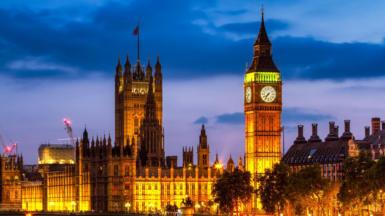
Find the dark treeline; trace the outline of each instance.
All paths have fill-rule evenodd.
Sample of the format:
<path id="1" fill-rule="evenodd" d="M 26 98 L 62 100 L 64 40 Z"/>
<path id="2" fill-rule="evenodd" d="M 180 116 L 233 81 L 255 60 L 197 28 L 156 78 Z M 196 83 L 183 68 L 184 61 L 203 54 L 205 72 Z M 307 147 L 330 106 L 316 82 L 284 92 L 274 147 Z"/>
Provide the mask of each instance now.
<path id="1" fill-rule="evenodd" d="M 358 157 L 347 158 L 344 162 L 343 168 L 343 178 L 338 181 L 332 181 L 322 177 L 320 167 L 316 165 L 306 167 L 295 173 L 291 171 L 289 167 L 282 163 L 275 165 L 273 170 L 267 170 L 266 174 L 257 178 L 260 184 L 257 190 L 264 210 L 269 213 L 282 213 L 285 215 L 335 215 L 347 213 L 352 213 L 355 215 L 369 215 L 375 212 L 385 214 L 385 198 L 384 194 L 385 188 L 385 156 L 374 162 L 370 155 L 362 152 Z"/>

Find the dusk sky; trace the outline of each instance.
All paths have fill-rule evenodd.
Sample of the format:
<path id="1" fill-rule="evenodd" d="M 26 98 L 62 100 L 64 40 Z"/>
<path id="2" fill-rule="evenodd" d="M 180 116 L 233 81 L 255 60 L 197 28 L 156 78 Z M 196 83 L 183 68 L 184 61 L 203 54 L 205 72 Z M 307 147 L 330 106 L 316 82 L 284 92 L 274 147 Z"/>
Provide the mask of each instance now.
<path id="1" fill-rule="evenodd" d="M 244 154 L 243 107 L 243 78 L 246 64 L 251 62 L 253 43 L 258 33 L 260 21 L 260 5 L 264 5 L 267 30 L 273 45 L 273 57 L 283 76 L 283 124 L 286 129 L 285 149 L 290 146 L 296 134 L 296 124 L 305 124 L 305 136 L 309 137 L 311 122 L 318 122 L 321 138 L 326 136 L 329 121 L 336 121 L 342 132 L 344 119 L 351 119 L 355 139 L 363 139 L 365 125 L 370 125 L 370 118 L 376 116 L 385 118 L 385 0 L 362 1 L 354 0 L 323 0 L 163 0 L 107 1 L 100 0 L 66 1 L 59 0 L 41 1 L 10 0 L 0 2 L 0 133 L 6 143 L 13 141 L 18 142 L 18 151 L 23 154 L 26 163 L 36 163 L 38 146 L 43 143 L 63 143 L 62 139 L 67 137 L 62 120 L 65 116 L 73 120 L 75 136 L 80 136 L 86 125 L 92 137 L 114 134 L 114 70 L 118 56 L 129 55 L 132 63 L 136 57 L 136 39 L 131 33 L 140 19 L 141 26 L 141 60 L 144 65 L 150 57 L 152 65 L 156 60 L 156 55 L 160 56 L 164 78 L 164 117 L 166 155 L 181 155 L 182 146 L 194 146 L 195 154 L 201 125 L 206 123 L 212 162 L 216 151 L 225 162 L 231 153 L 234 159 Z"/>

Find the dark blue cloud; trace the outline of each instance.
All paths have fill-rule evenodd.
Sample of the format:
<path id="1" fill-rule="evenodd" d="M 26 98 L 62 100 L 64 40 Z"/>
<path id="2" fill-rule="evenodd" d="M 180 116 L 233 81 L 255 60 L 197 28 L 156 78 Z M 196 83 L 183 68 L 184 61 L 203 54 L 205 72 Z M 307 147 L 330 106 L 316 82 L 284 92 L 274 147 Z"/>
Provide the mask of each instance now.
<path id="1" fill-rule="evenodd" d="M 238 113 L 231 113 L 218 115 L 216 118 L 216 122 L 222 124 L 243 124 L 244 122 L 244 113 L 236 112 Z"/>
<path id="2" fill-rule="evenodd" d="M 333 116 L 320 113 L 313 113 L 306 110 L 301 109 L 297 108 L 284 108 L 283 111 L 282 116 L 283 124 L 285 125 L 300 124 L 304 122 L 316 122 L 327 121 L 335 119 Z M 240 112 L 236 112 L 238 113 L 227 113 L 216 116 L 216 122 L 222 124 L 244 124 L 244 113 Z"/>
<path id="3" fill-rule="evenodd" d="M 255 33 L 259 30 L 260 22 L 246 22 L 244 23 L 231 23 L 220 26 L 219 29 L 226 32 L 230 32 L 240 34 L 257 34 Z M 266 26 L 269 26 L 269 32 L 272 32 L 280 30 L 284 30 L 288 28 L 289 28 L 289 24 L 280 20 L 271 19 L 266 21 Z"/>
<path id="4" fill-rule="evenodd" d="M 111 77 L 118 55 L 130 54 L 132 62 L 136 55 L 136 41 L 131 31 L 140 19 L 141 25 L 142 59 L 153 58 L 160 54 L 166 79 L 176 79 L 213 76 L 226 74 L 243 75 L 245 63 L 251 60 L 253 39 L 234 41 L 222 35 L 223 31 L 238 34 L 257 34 L 258 22 L 240 23 L 233 23 L 215 27 L 218 34 L 211 35 L 204 32 L 201 26 L 194 24 L 194 20 L 209 20 L 206 14 L 197 8 L 209 8 L 215 5 L 215 1 L 183 1 L 175 0 L 163 1 L 141 0 L 128 3 L 108 2 L 91 10 L 79 8 L 73 11 L 56 9 L 34 10 L 25 7 L 17 8 L 0 9 L 0 69 L 0 73 L 15 77 L 31 78 L 79 78 L 96 73 Z M 280 37 L 273 40 L 273 55 L 285 79 L 337 79 L 385 76 L 385 44 L 346 43 L 340 44 L 318 41 L 310 38 Z M 50 63 L 78 68 L 76 73 L 67 74 L 59 69 L 54 70 L 34 71 L 26 69 L 11 69 L 6 66 L 13 61 L 32 57 L 42 57 Z M 266 17 L 266 25 L 269 33 L 291 27 L 283 20 L 271 20 Z M 244 13 L 244 10 L 227 11 L 231 15 Z M 74 13 L 83 19 L 71 19 Z"/>
<path id="5" fill-rule="evenodd" d="M 301 124 L 301 122 L 317 122 L 333 120 L 336 117 L 334 117 L 330 115 L 319 113 L 313 113 L 306 110 L 301 109 L 297 108 L 284 108 L 283 110 L 282 119 L 284 123 L 285 124 L 289 124 L 294 123 Z"/>
<path id="6" fill-rule="evenodd" d="M 199 118 L 194 121 L 194 124 L 207 124 L 208 122 L 208 118 L 204 116 L 203 116 Z"/>

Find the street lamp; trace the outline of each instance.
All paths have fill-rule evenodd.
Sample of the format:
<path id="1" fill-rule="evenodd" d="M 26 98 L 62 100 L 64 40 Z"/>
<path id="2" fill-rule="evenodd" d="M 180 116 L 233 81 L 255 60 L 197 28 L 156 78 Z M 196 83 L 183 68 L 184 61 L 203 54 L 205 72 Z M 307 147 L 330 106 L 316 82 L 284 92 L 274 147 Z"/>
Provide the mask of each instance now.
<path id="1" fill-rule="evenodd" d="M 126 202 L 125 205 L 125 206 L 127 210 L 128 213 L 129 211 L 131 206 L 130 202 Z"/>

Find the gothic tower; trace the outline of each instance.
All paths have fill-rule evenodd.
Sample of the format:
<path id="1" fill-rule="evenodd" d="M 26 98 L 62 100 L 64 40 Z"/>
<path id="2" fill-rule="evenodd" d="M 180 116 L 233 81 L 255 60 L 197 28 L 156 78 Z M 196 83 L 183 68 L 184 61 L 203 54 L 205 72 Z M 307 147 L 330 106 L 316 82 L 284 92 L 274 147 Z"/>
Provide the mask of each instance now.
<path id="1" fill-rule="evenodd" d="M 201 133 L 199 139 L 199 144 L 197 149 L 198 159 L 198 163 L 197 163 L 199 168 L 208 168 L 209 166 L 209 146 L 207 142 L 207 137 L 204 124 L 203 126 L 202 124 Z"/>
<path id="2" fill-rule="evenodd" d="M 157 111 L 155 97 L 153 89 L 153 78 L 151 74 L 149 77 L 150 80 L 148 90 L 147 98 L 145 106 L 145 115 L 141 123 L 140 131 L 139 135 L 140 139 L 140 149 L 141 153 L 140 155 L 143 165 L 158 166 L 163 166 L 165 165 L 164 161 L 165 157 L 164 142 L 163 129 L 157 117 L 156 112 Z"/>
<path id="3" fill-rule="evenodd" d="M 138 140 L 141 124 L 145 116 L 145 106 L 149 89 L 150 78 L 154 77 L 154 85 L 153 89 L 156 106 L 156 116 L 162 128 L 162 71 L 159 56 L 155 65 L 155 72 L 153 76 L 153 71 L 149 60 L 145 70 L 141 63 L 139 58 L 136 63 L 132 68 L 128 56 L 127 56 L 123 71 L 123 68 L 119 59 L 116 67 L 115 84 L 115 142 L 119 145 L 121 144 L 125 146 L 132 139 Z"/>
<path id="4" fill-rule="evenodd" d="M 281 75 L 272 58 L 271 44 L 267 35 L 264 22 L 264 15 L 262 11 L 262 17 L 259 34 L 254 44 L 254 53 L 252 62 L 245 75 L 244 80 L 244 102 L 245 124 L 245 168 L 253 175 L 259 175 L 264 173 L 265 169 L 272 168 L 274 164 L 279 163 L 281 156 L 281 123 L 282 101 L 282 88 Z M 257 201 L 253 198 L 253 208 L 257 207 Z"/>

